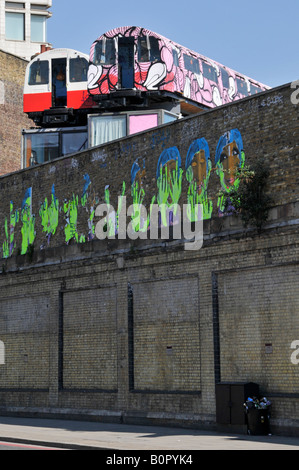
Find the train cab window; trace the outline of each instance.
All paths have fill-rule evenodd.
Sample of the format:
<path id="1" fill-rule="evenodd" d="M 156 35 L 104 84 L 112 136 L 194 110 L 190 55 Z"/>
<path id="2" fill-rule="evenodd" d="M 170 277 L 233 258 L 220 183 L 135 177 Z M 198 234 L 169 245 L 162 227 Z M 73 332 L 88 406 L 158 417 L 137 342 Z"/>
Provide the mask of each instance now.
<path id="1" fill-rule="evenodd" d="M 86 81 L 87 79 L 88 63 L 86 59 L 82 57 L 78 57 L 74 58 L 70 58 L 70 82 L 77 82 Z"/>
<path id="2" fill-rule="evenodd" d="M 139 37 L 138 40 L 138 61 L 141 62 L 148 62 L 149 60 L 148 47 L 147 38 L 145 37 Z"/>
<path id="3" fill-rule="evenodd" d="M 48 61 L 41 61 L 39 60 L 35 62 L 30 66 L 29 75 L 29 82 L 28 80 L 29 85 L 37 85 L 48 84 L 49 82 L 49 65 Z"/>
<path id="4" fill-rule="evenodd" d="M 160 54 L 159 42 L 158 39 L 152 36 L 142 36 L 138 38 L 138 61 L 141 62 L 150 62 L 159 61 L 161 57 Z"/>
<path id="5" fill-rule="evenodd" d="M 239 78 L 236 78 L 237 86 L 238 93 L 239 93 L 245 96 L 248 96 L 248 92 L 247 85 L 245 81 Z"/>
<path id="6" fill-rule="evenodd" d="M 184 65 L 185 69 L 197 74 L 199 74 L 200 73 L 199 64 L 198 60 L 195 58 L 191 56 L 184 54 Z"/>
<path id="7" fill-rule="evenodd" d="M 149 37 L 150 47 L 150 61 L 152 62 L 160 60 L 161 56 L 160 55 L 160 51 L 158 39 L 152 36 Z"/>
<path id="8" fill-rule="evenodd" d="M 203 76 L 209 80 L 213 81 L 217 83 L 217 72 L 215 68 L 211 65 L 204 62 L 202 62 L 203 72 Z"/>
<path id="9" fill-rule="evenodd" d="M 102 40 L 100 40 L 96 43 L 94 51 L 94 64 L 97 65 L 112 65 L 116 63 L 116 61 L 115 44 L 114 39 L 110 38 L 105 38 Z"/>

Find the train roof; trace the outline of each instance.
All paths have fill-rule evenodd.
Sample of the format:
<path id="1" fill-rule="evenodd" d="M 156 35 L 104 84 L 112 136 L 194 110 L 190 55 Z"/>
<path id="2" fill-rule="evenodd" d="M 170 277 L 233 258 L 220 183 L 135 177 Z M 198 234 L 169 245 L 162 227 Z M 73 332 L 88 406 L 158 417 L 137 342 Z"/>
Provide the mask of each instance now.
<path id="1" fill-rule="evenodd" d="M 88 61 L 89 57 L 88 54 L 81 52 L 80 51 L 68 48 L 54 48 L 41 53 L 40 53 L 33 57 L 29 63 L 29 66 L 33 61 L 37 60 L 41 60 L 43 59 L 45 60 L 57 57 L 57 58 L 69 56 L 67 57 L 73 57 L 80 56 L 86 58 Z"/>

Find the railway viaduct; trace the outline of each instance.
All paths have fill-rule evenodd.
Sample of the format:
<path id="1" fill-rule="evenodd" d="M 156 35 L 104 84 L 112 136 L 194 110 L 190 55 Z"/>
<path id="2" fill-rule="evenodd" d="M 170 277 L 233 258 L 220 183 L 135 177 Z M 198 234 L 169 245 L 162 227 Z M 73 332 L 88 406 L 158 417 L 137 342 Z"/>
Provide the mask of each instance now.
<path id="1" fill-rule="evenodd" d="M 299 124 L 298 105 L 292 104 L 290 83 L 246 99 L 92 149 L 0 177 L 0 226 L 1 253 L 0 344 L 0 414 L 70 417 L 130 423 L 171 424 L 215 429 L 222 426 L 243 426 L 242 418 L 233 418 L 228 403 L 222 402 L 222 411 L 227 411 L 227 417 L 219 417 L 216 393 L 219 384 L 258 383 L 261 394 L 271 400 L 273 432 L 299 434 L 299 335 L 298 234 L 299 210 L 298 186 Z M 188 157 L 195 142 L 205 142 L 206 174 L 205 186 L 202 190 L 206 210 L 203 225 L 203 243 L 199 250 L 187 250 L 184 239 L 171 237 L 154 240 L 148 236 L 134 240 L 114 236 L 101 240 L 96 235 L 98 217 L 94 210 L 100 203 L 109 203 L 117 210 L 121 195 L 126 196 L 127 206 L 139 200 L 149 209 L 153 201 L 163 200 L 166 190 L 159 178 L 160 163 L 176 155 L 178 177 L 168 188 L 167 196 L 185 205 L 192 194 Z M 270 173 L 267 192 L 273 197 L 268 219 L 260 234 L 254 225 L 244 227 L 241 216 L 226 214 L 219 205 L 219 193 L 223 179 L 217 161 L 221 139 L 224 143 L 237 145 L 238 158 L 250 166 L 259 158 L 263 159 Z M 109 231 L 116 219 L 111 216 L 105 228 Z"/>

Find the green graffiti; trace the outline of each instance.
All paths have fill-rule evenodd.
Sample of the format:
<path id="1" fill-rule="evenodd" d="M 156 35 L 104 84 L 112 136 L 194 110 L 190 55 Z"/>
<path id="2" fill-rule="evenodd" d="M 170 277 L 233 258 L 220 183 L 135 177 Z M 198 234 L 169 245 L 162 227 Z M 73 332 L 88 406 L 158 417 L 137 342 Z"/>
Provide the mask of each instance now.
<path id="1" fill-rule="evenodd" d="M 39 214 L 41 218 L 41 223 L 43 227 L 43 232 L 45 232 L 48 240 L 48 244 L 49 244 L 51 236 L 55 235 L 58 224 L 59 210 L 59 201 L 56 199 L 55 194 L 54 183 L 52 189 L 51 199 L 51 203 L 52 204 L 48 205 L 48 199 L 46 198 L 40 209 Z"/>
<path id="2" fill-rule="evenodd" d="M 21 233 L 22 237 L 22 241 L 21 254 L 26 254 L 29 247 L 33 245 L 35 238 L 36 234 L 35 229 L 35 217 L 32 213 L 32 190 L 30 187 L 26 192 L 25 196 L 23 200 L 20 219 L 22 223 Z"/>
<path id="3" fill-rule="evenodd" d="M 159 169 L 160 174 L 157 180 L 158 193 L 157 197 L 157 201 L 160 206 L 161 217 L 161 221 L 164 226 L 168 226 L 167 215 L 167 208 L 174 207 L 174 215 L 175 215 L 178 203 L 181 195 L 182 185 L 182 180 L 183 172 L 179 165 L 177 160 L 175 164 L 175 169 L 171 170 L 165 165 Z"/>
<path id="4" fill-rule="evenodd" d="M 219 212 L 222 213 L 226 212 L 228 213 L 234 212 L 233 207 L 230 207 L 230 194 L 234 193 L 237 191 L 240 184 L 240 179 L 238 176 L 238 171 L 244 169 L 245 163 L 245 155 L 244 151 L 241 151 L 241 158 L 239 168 L 231 170 L 224 170 L 222 162 L 218 162 L 216 168 L 216 172 L 219 177 L 222 189 L 219 191 L 217 205 Z M 232 182 L 229 186 L 226 182 L 226 179 L 231 177 Z"/>
<path id="5" fill-rule="evenodd" d="M 91 240 L 95 238 L 95 226 L 93 222 L 94 220 L 95 212 L 95 208 L 93 205 L 90 210 L 90 215 L 88 221 L 88 240 Z"/>
<path id="6" fill-rule="evenodd" d="M 87 239 L 90 240 L 94 239 L 95 237 L 95 227 L 94 220 L 96 209 L 96 205 L 98 204 L 98 200 L 96 197 L 90 209 L 90 214 L 88 220 L 88 235 Z"/>
<path id="7" fill-rule="evenodd" d="M 176 168 L 170 172 L 170 182 L 169 186 L 170 200 L 170 206 L 174 205 L 178 205 L 181 194 L 182 188 L 182 181 L 183 171 L 182 169 L 178 167 L 178 161 L 176 161 Z"/>
<path id="8" fill-rule="evenodd" d="M 116 231 L 118 234 L 119 230 L 119 215 L 121 211 L 122 207 L 122 203 L 124 195 L 125 195 L 125 191 L 126 187 L 125 183 L 123 180 L 122 188 L 121 197 L 118 198 L 118 206 L 116 214 Z"/>
<path id="9" fill-rule="evenodd" d="M 131 188 L 131 193 L 133 201 L 133 211 L 131 217 L 132 223 L 132 227 L 136 232 L 143 231 L 147 229 L 147 221 L 144 221 L 144 220 L 141 213 L 141 206 L 143 202 L 145 196 L 145 192 L 143 186 L 139 186 L 138 180 L 135 180 Z"/>
<path id="10" fill-rule="evenodd" d="M 138 160 L 140 159 L 136 159 L 132 166 L 131 171 L 131 189 L 132 203 L 131 222 L 131 226 L 134 231 L 139 232 L 146 232 L 150 224 L 150 215 L 144 212 L 142 206 L 145 196 L 145 191 L 143 185 L 143 181 L 146 176 L 145 163 L 144 159 L 140 167 Z M 153 196 L 150 206 L 150 214 L 152 210 L 152 209 L 156 196 Z"/>
<path id="11" fill-rule="evenodd" d="M 81 203 L 82 207 L 85 207 L 87 203 L 88 198 L 88 194 L 87 190 L 89 186 L 91 183 L 90 178 L 88 174 L 85 174 L 84 176 L 85 184 L 83 189 L 83 193 L 81 197 Z"/>
<path id="12" fill-rule="evenodd" d="M 118 199 L 118 206 L 116 212 L 110 204 L 110 192 L 108 184 L 105 188 L 105 193 L 104 198 L 106 205 L 107 203 L 108 214 L 105 219 L 106 219 L 106 229 L 108 238 L 114 238 L 115 234 L 118 233 L 119 229 L 119 216 L 122 206 L 122 199 L 125 193 L 125 182 L 123 182 L 121 195 Z"/>
<path id="13" fill-rule="evenodd" d="M 81 196 L 81 206 L 85 208 L 86 208 L 87 213 L 88 211 L 87 202 L 89 197 L 88 188 L 91 184 L 91 182 L 90 178 L 88 174 L 85 174 L 84 177 L 85 182 L 82 195 Z M 87 237 L 88 240 L 91 240 L 93 237 L 93 233 L 92 220 L 94 216 L 93 214 L 92 219 L 89 218 L 88 223 L 89 231 Z M 81 234 L 79 239 L 79 243 L 85 243 L 86 241 L 86 236 L 83 234 Z M 93 208 L 91 208 L 91 212 L 93 212 Z"/>
<path id="14" fill-rule="evenodd" d="M 108 184 L 105 188 L 104 197 L 105 202 L 107 205 L 108 210 L 108 214 L 105 219 L 106 221 L 106 226 L 107 236 L 110 237 L 114 237 L 115 233 L 115 212 L 113 211 L 110 212 L 112 206 L 110 204 L 110 193 L 109 186 Z"/>
<path id="15" fill-rule="evenodd" d="M 10 219 L 9 228 L 8 225 L 8 221 L 6 217 L 5 220 L 5 238 L 6 238 L 3 244 L 3 258 L 7 258 L 13 254 L 14 248 L 15 246 L 14 241 L 14 237 L 16 224 L 19 220 L 19 214 L 18 210 L 16 210 L 14 212 L 12 200 L 10 203 Z"/>
<path id="16" fill-rule="evenodd" d="M 213 204 L 211 200 L 208 196 L 208 184 L 210 176 L 211 170 L 211 163 L 208 159 L 208 173 L 199 187 L 196 181 L 193 176 L 193 171 L 191 166 L 189 166 L 186 172 L 186 178 L 189 183 L 187 195 L 187 215 L 190 221 L 197 221 L 199 215 L 204 219 L 210 219 L 212 214 L 213 208 Z M 202 206 L 202 214 L 199 214 L 197 208 L 200 203 Z"/>
<path id="17" fill-rule="evenodd" d="M 78 196 L 73 195 L 73 199 L 69 201 L 65 201 L 63 208 L 66 219 L 66 224 L 64 229 L 65 233 L 65 240 L 67 244 L 68 244 L 70 240 L 74 238 L 78 243 L 79 238 L 77 231 L 78 208 Z"/>
<path id="18" fill-rule="evenodd" d="M 4 242 L 3 243 L 3 258 L 8 258 L 9 256 L 9 244 L 8 229 L 8 225 L 7 218 L 5 218 L 5 234 L 6 238 Z"/>

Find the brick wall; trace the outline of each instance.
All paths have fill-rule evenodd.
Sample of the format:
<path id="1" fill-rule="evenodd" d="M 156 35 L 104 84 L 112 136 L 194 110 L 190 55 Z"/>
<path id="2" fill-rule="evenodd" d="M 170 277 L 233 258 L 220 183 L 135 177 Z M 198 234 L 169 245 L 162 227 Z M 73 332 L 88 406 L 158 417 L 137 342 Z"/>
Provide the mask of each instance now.
<path id="1" fill-rule="evenodd" d="M 23 113 L 23 91 L 25 72 L 26 67 L 28 62 L 18 57 L 4 52 L 0 50 L 0 175 L 20 170 L 21 166 L 21 132 L 23 128 L 27 128 L 34 127 L 34 123 Z"/>
<path id="2" fill-rule="evenodd" d="M 299 434 L 299 364 L 291 360 L 293 342 L 299 340 L 298 299 L 298 110 L 290 101 L 290 89 L 287 85 L 255 97 L 91 150 L 1 178 L 0 239 L 6 241 L 5 219 L 10 220 L 10 244 L 14 246 L 10 257 L 2 259 L 0 315 L 2 342 L 5 348 L 5 361 L 0 366 L 0 412 L 8 414 L 15 412 L 81 416 L 127 422 L 175 423 L 199 427 L 216 427 L 215 383 L 252 381 L 259 383 L 261 392 L 273 401 L 272 421 L 274 432 Z M 217 217 L 217 194 L 220 186 L 217 172 L 212 170 L 208 189 L 214 205 L 212 218 L 204 221 L 204 243 L 200 250 L 186 251 L 181 240 L 83 240 L 82 234 L 87 236 L 92 205 L 104 201 L 105 188 L 110 190 L 110 201 L 114 204 L 125 180 L 126 194 L 129 202 L 131 167 L 137 158 L 145 162 L 146 176 L 144 186 L 147 202 L 157 193 L 156 171 L 158 158 L 166 148 L 176 146 L 180 152 L 183 169 L 188 148 L 194 139 L 204 136 L 209 143 L 213 161 L 219 136 L 233 128 L 240 129 L 248 164 L 261 154 L 269 163 L 273 206 L 268 223 L 259 236 L 252 226 L 245 230 L 238 216 Z M 26 255 L 21 255 L 22 229 L 28 227 L 20 217 L 14 225 L 14 211 L 22 214 L 21 206 L 26 190 L 32 188 L 31 220 L 35 228 L 34 249 L 28 248 Z M 58 224 L 54 234 L 42 232 L 40 209 L 46 198 L 50 201 L 53 184 L 58 208 Z M 78 215 L 76 227 L 70 223 L 64 204 L 74 196 L 78 196 Z M 91 178 L 86 200 L 82 199 L 86 174 Z M 65 243 L 65 226 L 74 229 L 71 242 Z M 186 202 L 188 187 L 183 178 L 181 202 Z M 9 215 L 10 200 L 14 206 Z"/>

